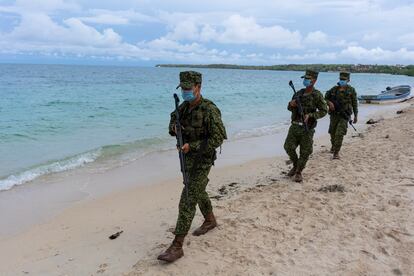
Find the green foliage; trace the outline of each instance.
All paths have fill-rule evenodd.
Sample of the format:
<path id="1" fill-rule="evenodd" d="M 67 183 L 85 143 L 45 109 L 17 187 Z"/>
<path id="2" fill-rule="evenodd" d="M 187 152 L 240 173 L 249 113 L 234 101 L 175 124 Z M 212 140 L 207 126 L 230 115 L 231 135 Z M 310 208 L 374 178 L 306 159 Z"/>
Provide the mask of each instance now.
<path id="1" fill-rule="evenodd" d="M 307 69 L 312 69 L 321 72 L 332 72 L 347 71 L 353 73 L 383 73 L 388 74 L 403 75 L 414 76 L 414 65 L 402 66 L 404 65 L 384 65 L 340 64 L 295 64 L 277 65 L 263 66 L 243 65 L 221 64 L 198 65 L 182 64 L 161 64 L 155 66 L 158 67 L 200 68 L 232 69 L 255 70 L 266 70 L 289 71 L 304 71 Z"/>

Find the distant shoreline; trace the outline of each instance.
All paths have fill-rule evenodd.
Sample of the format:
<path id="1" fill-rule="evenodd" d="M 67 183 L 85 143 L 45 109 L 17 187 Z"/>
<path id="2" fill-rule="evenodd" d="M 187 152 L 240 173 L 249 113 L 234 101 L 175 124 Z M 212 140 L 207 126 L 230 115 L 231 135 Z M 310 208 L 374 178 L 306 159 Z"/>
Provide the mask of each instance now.
<path id="1" fill-rule="evenodd" d="M 366 65 L 358 64 L 359 65 L 350 64 L 297 64 L 275 65 L 265 66 L 225 64 L 204 64 L 206 65 L 198 64 L 158 64 L 154 67 L 195 68 L 224 69 L 254 70 L 262 70 L 285 71 L 303 71 L 308 69 L 312 69 L 321 72 L 332 72 L 347 71 L 353 73 L 380 73 L 396 75 L 401 75 L 414 76 L 414 65 Z"/>

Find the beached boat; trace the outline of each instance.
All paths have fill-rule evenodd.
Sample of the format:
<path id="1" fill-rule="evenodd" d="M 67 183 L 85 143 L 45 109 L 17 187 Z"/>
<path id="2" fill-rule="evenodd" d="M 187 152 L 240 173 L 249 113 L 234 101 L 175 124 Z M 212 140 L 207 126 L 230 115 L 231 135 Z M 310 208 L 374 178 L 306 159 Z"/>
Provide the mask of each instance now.
<path id="1" fill-rule="evenodd" d="M 395 103 L 402 102 L 413 97 L 410 95 L 411 91 L 411 87 L 408 85 L 402 85 L 398 86 L 392 87 L 387 87 L 386 90 L 377 95 L 361 95 L 358 99 L 360 103 L 376 104 Z"/>

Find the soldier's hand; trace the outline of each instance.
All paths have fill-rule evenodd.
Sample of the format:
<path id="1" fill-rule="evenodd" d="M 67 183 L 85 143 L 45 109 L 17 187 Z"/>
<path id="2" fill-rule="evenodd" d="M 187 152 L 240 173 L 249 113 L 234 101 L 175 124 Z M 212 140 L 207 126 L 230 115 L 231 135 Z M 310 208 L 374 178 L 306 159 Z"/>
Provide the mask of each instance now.
<path id="1" fill-rule="evenodd" d="M 291 100 L 289 103 L 290 106 L 294 108 L 298 107 L 297 106 L 297 104 L 296 100 Z"/>
<path id="2" fill-rule="evenodd" d="M 353 124 L 354 123 L 355 125 L 358 121 L 357 116 L 354 116 Z"/>
<path id="3" fill-rule="evenodd" d="M 176 135 L 177 132 L 176 125 L 174 125 L 173 130 L 173 131 Z M 183 131 L 185 129 L 182 125 L 181 128 Z"/>
<path id="4" fill-rule="evenodd" d="M 333 103 L 330 101 L 328 101 L 329 111 L 332 111 L 330 112 L 335 111 L 335 107 Z"/>
<path id="5" fill-rule="evenodd" d="M 304 123 L 307 124 L 309 119 L 309 115 L 307 114 L 305 115 L 304 116 Z"/>
<path id="6" fill-rule="evenodd" d="M 190 150 L 190 145 L 187 143 L 183 145 L 182 150 L 184 153 L 188 153 Z"/>

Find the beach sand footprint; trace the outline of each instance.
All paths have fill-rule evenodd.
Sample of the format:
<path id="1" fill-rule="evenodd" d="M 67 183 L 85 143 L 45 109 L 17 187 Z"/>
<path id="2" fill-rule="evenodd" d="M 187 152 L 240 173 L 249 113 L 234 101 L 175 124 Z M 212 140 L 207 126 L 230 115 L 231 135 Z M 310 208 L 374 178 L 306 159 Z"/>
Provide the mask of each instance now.
<path id="1" fill-rule="evenodd" d="M 107 267 L 108 269 L 108 264 L 106 263 L 102 263 L 104 264 L 99 265 L 98 269 L 99 268 L 96 273 L 99 274 L 103 274 L 106 270 Z"/>

